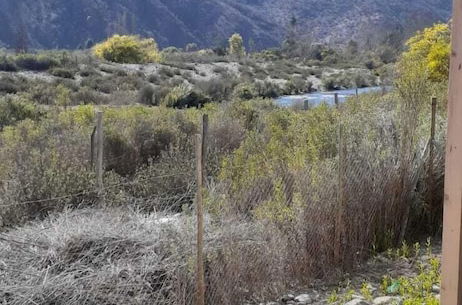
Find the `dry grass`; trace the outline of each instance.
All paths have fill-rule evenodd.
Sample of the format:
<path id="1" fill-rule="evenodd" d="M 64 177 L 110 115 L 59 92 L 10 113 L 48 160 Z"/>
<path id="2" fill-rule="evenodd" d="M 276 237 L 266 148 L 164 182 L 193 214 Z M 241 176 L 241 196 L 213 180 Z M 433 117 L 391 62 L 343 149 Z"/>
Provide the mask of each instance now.
<path id="1" fill-rule="evenodd" d="M 42 222 L 33 223 L 19 229 L 0 235 L 0 303 L 7 304 L 190 304 L 194 298 L 194 222 L 192 217 L 175 215 L 169 216 L 154 214 L 148 215 L 126 210 L 82 210 L 53 216 Z M 246 298 L 252 299 L 267 294 L 270 281 L 281 282 L 276 276 L 281 276 L 283 263 L 282 256 L 272 255 L 275 239 L 264 239 L 269 236 L 255 224 L 229 222 L 218 225 L 208 220 L 206 235 L 208 298 L 218 304 L 236 304 Z M 256 267 L 268 272 L 254 272 Z"/>

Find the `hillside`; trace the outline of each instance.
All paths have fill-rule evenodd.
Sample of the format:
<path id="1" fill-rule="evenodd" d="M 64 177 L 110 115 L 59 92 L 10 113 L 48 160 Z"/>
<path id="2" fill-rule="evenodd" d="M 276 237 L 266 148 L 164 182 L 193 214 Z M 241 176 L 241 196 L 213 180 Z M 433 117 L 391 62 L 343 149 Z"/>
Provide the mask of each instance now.
<path id="1" fill-rule="evenodd" d="M 346 0 L 208 0 L 97 0 L 93 1 L 83 0 L 68 1 L 62 0 L 2 0 L 0 4 L 0 46 L 14 47 L 21 28 L 26 30 L 30 46 L 40 48 L 75 48 L 82 45 L 89 39 L 97 41 L 114 32 L 132 32 L 147 36 L 154 36 L 162 47 L 171 45 L 183 48 L 188 43 L 193 42 L 202 47 L 220 45 L 232 32 L 240 32 L 247 41 L 251 38 L 255 43 L 255 47 L 260 48 L 279 45 L 283 38 L 289 21 L 294 15 L 297 19 L 299 31 L 306 33 L 307 28 L 315 41 L 339 43 L 351 38 L 363 41 L 367 39 L 378 39 L 385 33 L 392 31 L 408 33 L 440 20 L 447 21 L 450 15 L 450 0 L 393 0 L 385 2 L 377 0 L 364 0 L 360 1 Z"/>

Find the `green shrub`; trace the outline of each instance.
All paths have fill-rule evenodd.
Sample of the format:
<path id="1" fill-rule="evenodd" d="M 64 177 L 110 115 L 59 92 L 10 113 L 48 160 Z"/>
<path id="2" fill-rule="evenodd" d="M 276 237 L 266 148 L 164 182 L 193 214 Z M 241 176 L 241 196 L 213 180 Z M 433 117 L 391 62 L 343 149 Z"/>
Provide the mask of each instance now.
<path id="1" fill-rule="evenodd" d="M 175 47 L 171 46 L 170 47 L 164 48 L 162 51 L 162 53 L 170 54 L 179 53 L 180 51 L 181 50 Z"/>
<path id="2" fill-rule="evenodd" d="M 0 59 L 0 71 L 11 72 L 15 72 L 19 69 L 18 68 L 14 62 L 9 58 L 5 56 L 4 57 Z"/>
<path id="3" fill-rule="evenodd" d="M 198 92 L 193 90 L 189 87 L 183 84 L 175 87 L 171 89 L 162 101 L 162 105 L 169 107 L 179 108 L 190 107 L 198 107 L 203 105 L 209 102 L 210 100 L 202 94 Z"/>
<path id="4" fill-rule="evenodd" d="M 13 94 L 17 93 L 20 90 L 13 79 L 7 77 L 4 77 L 0 78 L 0 93 Z"/>
<path id="5" fill-rule="evenodd" d="M 44 71 L 49 69 L 59 64 L 57 60 L 49 56 L 45 55 L 21 54 L 23 55 L 18 55 L 15 59 L 15 64 L 20 68 L 25 70 L 40 71 Z"/>
<path id="6" fill-rule="evenodd" d="M 198 50 L 198 45 L 195 43 L 188 43 L 185 48 L 185 51 L 188 52 L 194 52 Z"/>
<path id="7" fill-rule="evenodd" d="M 79 72 L 80 76 L 84 77 L 95 76 L 100 76 L 100 73 L 95 69 L 90 67 L 86 67 Z"/>
<path id="8" fill-rule="evenodd" d="M 237 99 L 244 100 L 249 100 L 254 98 L 258 96 L 258 93 L 256 88 L 254 84 L 250 83 L 242 83 L 240 84 L 239 84 L 234 88 L 232 96 Z"/>
<path id="9" fill-rule="evenodd" d="M 160 79 L 159 79 L 158 75 L 154 74 L 152 74 L 148 76 L 147 80 L 151 83 L 156 84 L 158 83 Z"/>
<path id="10" fill-rule="evenodd" d="M 169 78 L 173 77 L 175 73 L 174 74 L 173 70 L 165 66 L 162 66 L 159 70 L 158 72 L 161 77 L 165 78 Z"/>
<path id="11" fill-rule="evenodd" d="M 105 104 L 109 103 L 109 101 L 107 97 L 95 91 L 88 87 L 81 87 L 78 91 L 71 94 L 71 98 L 72 102 L 73 105 L 90 104 Z"/>
<path id="12" fill-rule="evenodd" d="M 237 33 L 234 33 L 229 39 L 229 54 L 233 56 L 235 56 L 239 58 L 245 55 L 245 51 L 243 39 L 241 35 Z"/>
<path id="13" fill-rule="evenodd" d="M 289 79 L 286 83 L 284 87 L 284 94 L 288 95 L 304 93 L 311 92 L 312 90 L 312 85 L 314 85 L 310 82 L 305 80 L 304 78 L 297 76 L 298 77 L 293 77 Z"/>
<path id="14" fill-rule="evenodd" d="M 337 85 L 334 78 L 330 77 L 323 77 L 322 82 L 322 86 L 324 90 L 329 91 L 338 89 Z"/>
<path id="15" fill-rule="evenodd" d="M 50 70 L 50 74 L 57 77 L 65 78 L 70 79 L 74 79 L 74 76 L 76 72 L 73 70 L 65 68 L 54 68 Z"/>
<path id="16" fill-rule="evenodd" d="M 237 79 L 226 76 L 219 78 L 213 78 L 209 80 L 203 81 L 197 81 L 195 84 L 196 87 L 213 101 L 218 102 L 229 99 L 232 93 L 234 88 L 238 82 Z"/>
<path id="17" fill-rule="evenodd" d="M 154 97 L 155 90 L 154 86 L 149 84 L 150 85 L 146 85 L 140 89 L 139 94 L 139 102 L 146 105 L 154 105 L 156 104 L 155 95 Z"/>
<path id="18" fill-rule="evenodd" d="M 280 96 L 283 94 L 283 90 L 276 83 L 269 81 L 265 81 L 263 82 L 259 81 L 255 83 L 255 86 L 258 96 L 268 98 L 275 98 Z"/>
<path id="19" fill-rule="evenodd" d="M 39 110 L 29 101 L 28 101 L 23 98 L 15 96 L 9 96 L 5 97 L 0 97 L 0 130 L 7 126 L 11 125 L 17 122 L 27 119 L 31 119 L 35 120 L 39 118 L 41 114 Z"/>
<path id="20" fill-rule="evenodd" d="M 137 36 L 119 35 L 115 35 L 105 41 L 96 45 L 93 49 L 95 55 L 99 58 L 118 63 L 132 63 L 136 64 L 156 62 L 161 62 L 161 55 L 154 39 L 142 39 Z"/>

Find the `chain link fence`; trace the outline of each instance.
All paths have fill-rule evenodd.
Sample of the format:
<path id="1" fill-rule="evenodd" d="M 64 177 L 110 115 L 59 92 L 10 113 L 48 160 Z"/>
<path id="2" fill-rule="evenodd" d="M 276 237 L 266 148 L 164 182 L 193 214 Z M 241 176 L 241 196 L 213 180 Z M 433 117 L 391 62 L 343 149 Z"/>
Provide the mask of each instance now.
<path id="1" fill-rule="evenodd" d="M 276 299 L 288 291 L 308 286 L 315 279 L 335 278 L 339 271 L 350 271 L 373 252 L 384 250 L 403 241 L 414 230 L 425 231 L 441 201 L 435 194 L 441 189 L 444 164 L 444 138 L 438 138 L 412 143 L 412 150 L 403 149 L 407 144 L 398 140 L 397 131 L 390 118 L 384 117 L 374 141 L 370 141 L 351 127 L 355 118 L 345 118 L 339 121 L 336 153 L 315 162 L 301 162 L 289 167 L 287 159 L 274 157 L 253 162 L 246 167 L 230 164 L 227 169 L 228 175 L 218 176 L 208 162 L 214 159 L 213 150 L 209 150 L 203 165 L 207 173 L 202 192 L 205 207 L 204 244 L 204 253 L 205 304 L 241 305 L 254 304 Z M 197 297 L 197 227 L 195 209 L 197 192 L 195 157 L 191 148 L 189 157 L 180 161 L 172 154 L 171 163 L 163 168 L 147 167 L 130 180 L 113 179 L 110 174 L 106 175 L 102 194 L 96 194 L 92 188 L 75 194 L 26 202 L 12 202 L 16 206 L 37 204 L 41 209 L 57 201 L 75 200 L 84 195 L 103 196 L 106 203 L 129 200 L 136 206 L 149 207 L 150 214 L 133 212 L 128 214 L 117 209 L 89 211 L 89 216 L 70 211 L 46 221 L 39 232 L 35 226 L 0 234 L 0 304 L 128 304 L 203 305 Z M 106 165 L 115 162 L 124 156 L 113 156 L 106 160 Z"/>

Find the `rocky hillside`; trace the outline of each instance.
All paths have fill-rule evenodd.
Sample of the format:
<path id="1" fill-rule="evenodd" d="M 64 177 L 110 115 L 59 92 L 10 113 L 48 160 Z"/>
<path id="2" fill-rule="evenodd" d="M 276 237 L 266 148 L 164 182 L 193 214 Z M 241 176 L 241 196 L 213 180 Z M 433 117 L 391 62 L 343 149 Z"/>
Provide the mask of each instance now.
<path id="1" fill-rule="evenodd" d="M 0 5 L 0 46 L 14 47 L 18 40 L 18 33 L 27 36 L 30 45 L 39 48 L 53 48 L 57 47 L 74 48 L 82 45 L 89 39 L 97 41 L 114 32 L 130 32 L 148 36 L 154 36 L 162 47 L 171 45 L 182 47 L 186 44 L 192 42 L 204 47 L 222 44 L 231 33 L 240 32 L 248 42 L 251 37 L 255 43 L 255 47 L 260 48 L 279 45 L 285 34 L 291 18 L 296 17 L 298 21 L 298 32 L 303 33 L 312 33 L 312 38 L 318 41 L 331 42 L 343 42 L 351 37 L 364 41 L 390 31 L 409 32 L 440 20 L 447 21 L 450 15 L 450 0 L 391 0 L 386 2 L 378 0 L 196 0 L 72 0 L 1 0 Z"/>

